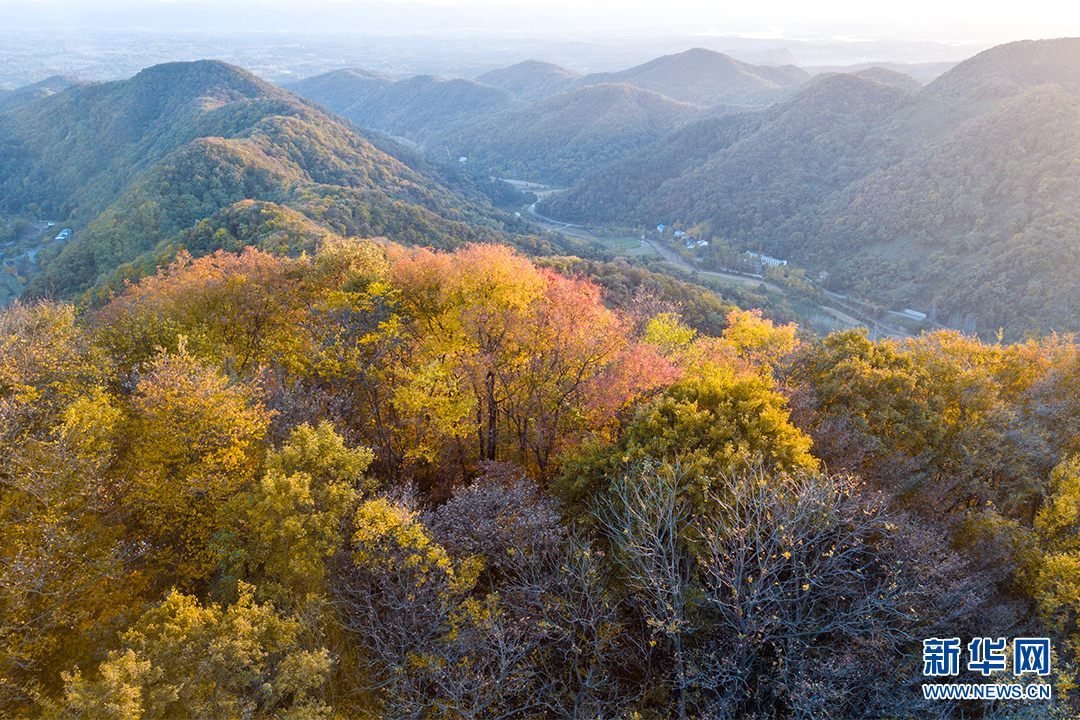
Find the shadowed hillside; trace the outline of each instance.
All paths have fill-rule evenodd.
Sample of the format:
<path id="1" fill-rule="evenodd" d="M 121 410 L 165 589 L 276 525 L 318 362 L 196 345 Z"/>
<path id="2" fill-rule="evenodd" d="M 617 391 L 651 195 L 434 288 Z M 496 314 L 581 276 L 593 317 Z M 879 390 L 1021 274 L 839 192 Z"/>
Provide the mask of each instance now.
<path id="1" fill-rule="evenodd" d="M 611 221 L 627 216 L 653 224 L 685 215 L 698 221 L 723 217 L 717 224 L 736 234 L 756 231 L 763 217 L 796 213 L 807 203 L 820 201 L 823 195 L 854 180 L 863 164 L 872 161 L 864 143 L 868 130 L 892 113 L 905 95 L 899 89 L 854 76 L 838 74 L 819 81 L 790 100 L 767 109 L 693 123 L 624 162 L 598 172 L 569 193 L 554 198 L 543 206 L 557 217 Z M 831 160 L 841 154 L 850 159 L 846 170 L 830 166 Z M 847 120 L 843 123 L 834 122 L 841 113 Z"/>
<path id="2" fill-rule="evenodd" d="M 782 104 L 752 113 L 692 124 L 618 164 L 597 171 L 562 197 L 552 197 L 541 209 L 546 215 L 577 221 L 695 225 L 738 246 L 793 260 L 814 274 L 827 269 L 833 290 L 854 293 L 890 307 L 915 307 L 946 323 L 991 333 L 1002 327 L 1012 339 L 1026 332 L 1080 331 L 1080 273 L 1077 199 L 1080 195 L 1080 84 L 1073 69 L 1080 63 L 1080 39 L 1011 43 L 974 56 L 915 94 L 851 75 L 828 76 Z"/>

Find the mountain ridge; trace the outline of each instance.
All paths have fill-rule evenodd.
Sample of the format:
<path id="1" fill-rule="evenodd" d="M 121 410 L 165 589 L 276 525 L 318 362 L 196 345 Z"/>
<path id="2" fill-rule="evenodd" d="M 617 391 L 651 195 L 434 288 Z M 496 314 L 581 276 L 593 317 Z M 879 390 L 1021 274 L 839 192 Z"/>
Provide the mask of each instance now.
<path id="1" fill-rule="evenodd" d="M 490 71 L 476 77 L 476 81 L 507 90 L 522 100 L 534 101 L 572 89 L 576 80 L 581 78 L 580 74 L 549 62 L 534 60 L 526 60 L 511 66 Z"/>

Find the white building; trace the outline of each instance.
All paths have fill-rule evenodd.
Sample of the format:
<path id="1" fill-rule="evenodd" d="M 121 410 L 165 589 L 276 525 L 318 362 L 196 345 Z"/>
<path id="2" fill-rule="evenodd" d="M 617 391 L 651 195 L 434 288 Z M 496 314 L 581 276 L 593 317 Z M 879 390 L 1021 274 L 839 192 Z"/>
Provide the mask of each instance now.
<path id="1" fill-rule="evenodd" d="M 752 258 L 769 267 L 776 267 L 786 265 L 788 264 L 786 260 L 779 259 L 759 253 L 749 253 L 748 251 L 747 255 Z"/>

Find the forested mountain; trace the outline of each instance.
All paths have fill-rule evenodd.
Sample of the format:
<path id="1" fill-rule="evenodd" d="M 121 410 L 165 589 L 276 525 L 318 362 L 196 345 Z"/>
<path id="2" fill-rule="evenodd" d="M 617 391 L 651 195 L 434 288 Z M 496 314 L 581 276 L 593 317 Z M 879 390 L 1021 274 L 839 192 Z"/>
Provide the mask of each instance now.
<path id="1" fill-rule="evenodd" d="M 1080 38 L 1061 38 L 1053 40 L 1014 42 L 989 49 L 956 66 L 928 86 L 928 94 L 934 96 L 969 97 L 1007 97 L 1039 85 L 1055 84 L 1068 94 L 1080 94 L 1080 80 L 1072 69 L 1080 50 Z"/>
<path id="2" fill-rule="evenodd" d="M 72 238 L 37 253 L 43 271 L 32 276 L 29 292 L 68 295 L 85 290 L 115 271 L 126 276 L 151 270 L 171 253 L 183 232 L 235 203 L 251 199 L 291 207 L 335 233 L 394 236 L 403 241 L 448 246 L 483 237 L 495 237 L 510 218 L 494 211 L 463 177 L 461 186 L 473 196 L 471 201 L 445 187 L 425 161 L 401 147 L 370 138 L 406 162 L 387 154 L 310 102 L 222 62 L 206 61 L 155 66 L 126 81 L 77 86 L 8 111 L 0 124 L 0 196 L 8 213 L 34 207 L 44 216 L 64 220 L 76 230 Z M 236 242 L 224 232 L 206 251 Z"/>
<path id="3" fill-rule="evenodd" d="M 559 218 L 611 222 L 626 218 L 667 221 L 681 217 L 685 222 L 699 222 L 719 213 L 732 236 L 758 231 L 763 221 L 773 223 L 775 215 L 789 216 L 861 176 L 867 164 L 873 163 L 880 148 L 870 143 L 867 134 L 904 102 L 904 91 L 853 75 L 837 74 L 821 79 L 792 99 L 757 112 L 733 114 L 692 123 L 631 158 L 595 172 L 567 194 L 555 197 L 543 206 Z M 841 154 L 847 158 L 844 166 L 833 161 Z"/>
<path id="4" fill-rule="evenodd" d="M 290 90 L 311 99 L 360 125 L 406 138 L 422 144 L 430 137 L 444 134 L 458 125 L 475 123 L 496 113 L 522 104 L 508 91 L 463 78 L 441 80 L 424 74 L 405 80 L 396 80 L 361 70 L 341 70 L 301 81 L 288 86 Z"/>
<path id="5" fill-rule="evenodd" d="M 619 72 L 590 74 L 576 81 L 579 86 L 606 83 L 625 83 L 663 94 L 674 99 L 701 105 L 724 105 L 764 106 L 779 99 L 791 88 L 797 87 L 811 78 L 809 73 L 793 65 L 777 67 L 744 63 L 724 54 L 696 47 L 681 53 L 658 58 L 642 65 Z"/>
<path id="6" fill-rule="evenodd" d="M 508 67 L 490 71 L 474 78 L 479 82 L 510 91 L 519 98 L 526 101 L 534 101 L 572 89 L 576 80 L 580 78 L 579 74 L 551 63 L 534 60 L 527 60 Z"/>
<path id="7" fill-rule="evenodd" d="M 1032 332 L 1080 331 L 1080 264 L 1076 260 L 1076 197 L 1080 196 L 1080 178 L 1074 169 L 1080 154 L 1080 109 L 1075 66 L 1080 60 L 1080 40 L 1018 42 L 991 49 L 961 64 L 915 94 L 848 74 L 825 78 L 781 104 L 755 112 L 692 124 L 621 163 L 597 170 L 566 195 L 550 199 L 543 211 L 550 216 L 576 220 L 699 225 L 702 232 L 797 262 L 814 273 L 827 269 L 834 290 L 854 292 L 886 305 L 918 308 L 944 322 L 972 324 L 989 334 L 1003 327 L 1008 338 Z"/>
<path id="8" fill-rule="evenodd" d="M 571 184 L 592 168 L 602 166 L 624 157 L 704 113 L 705 109 L 626 84 L 606 84 L 585 87 L 545 98 L 520 109 L 510 110 L 468 126 L 446 137 L 445 141 L 454 155 L 466 156 L 470 162 L 496 173 Z"/>

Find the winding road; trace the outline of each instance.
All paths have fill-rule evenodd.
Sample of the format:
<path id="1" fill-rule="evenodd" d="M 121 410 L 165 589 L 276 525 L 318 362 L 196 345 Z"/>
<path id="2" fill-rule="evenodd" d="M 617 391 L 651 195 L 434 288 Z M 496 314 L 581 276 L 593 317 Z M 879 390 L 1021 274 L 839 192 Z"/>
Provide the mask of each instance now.
<path id="1" fill-rule="evenodd" d="M 688 272 L 754 288 L 764 286 L 767 290 L 785 295 L 785 290 L 781 287 L 759 278 L 736 274 L 703 270 L 695 267 L 689 263 L 679 254 L 646 238 L 643 242 L 663 258 L 666 262 Z M 536 205 L 544 197 L 561 189 L 523 181 L 504 180 L 518 187 L 535 193 L 539 198 L 528 207 L 528 212 L 537 219 L 548 229 L 587 239 L 596 239 L 596 236 L 583 225 L 568 223 L 544 216 L 536 211 Z M 820 310 L 850 327 L 869 327 L 876 326 L 886 336 L 898 339 L 911 336 L 901 330 L 864 316 L 862 320 L 848 313 L 863 314 L 853 308 L 845 307 L 846 312 L 826 305 L 819 305 Z"/>

